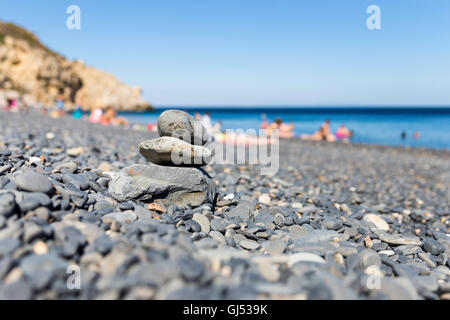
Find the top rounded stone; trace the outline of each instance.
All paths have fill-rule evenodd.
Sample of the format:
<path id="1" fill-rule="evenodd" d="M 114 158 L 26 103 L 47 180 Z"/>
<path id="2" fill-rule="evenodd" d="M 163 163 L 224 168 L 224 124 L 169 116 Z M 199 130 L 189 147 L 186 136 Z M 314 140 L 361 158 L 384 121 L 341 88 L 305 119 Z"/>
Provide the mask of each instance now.
<path id="1" fill-rule="evenodd" d="M 194 145 L 205 145 L 207 142 L 209 137 L 206 130 L 202 124 L 187 113 L 180 110 L 166 110 L 159 116 L 157 124 L 158 132 L 161 137 L 166 136 L 177 138 Z"/>

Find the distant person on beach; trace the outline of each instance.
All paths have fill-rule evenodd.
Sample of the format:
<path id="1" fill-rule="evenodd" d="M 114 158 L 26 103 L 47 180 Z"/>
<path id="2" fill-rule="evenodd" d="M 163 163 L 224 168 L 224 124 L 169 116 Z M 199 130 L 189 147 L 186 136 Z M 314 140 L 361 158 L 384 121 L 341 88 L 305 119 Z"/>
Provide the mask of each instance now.
<path id="1" fill-rule="evenodd" d="M 402 131 L 401 135 L 401 139 L 404 140 L 405 140 L 407 135 L 405 131 Z"/>
<path id="2" fill-rule="evenodd" d="M 273 131 L 275 130 L 279 130 L 279 137 L 282 138 L 291 138 L 295 135 L 293 131 L 295 126 L 294 124 L 285 124 L 281 118 L 277 118 L 274 122 L 270 124 L 266 130 L 267 136 L 271 136 Z"/>
<path id="3" fill-rule="evenodd" d="M 123 117 L 119 117 L 118 118 L 117 113 L 114 108 L 110 107 L 108 107 L 103 117 L 102 122 L 105 126 L 106 125 L 110 124 L 118 126 L 121 125 L 127 125 L 129 124 L 127 120 Z"/>
<path id="4" fill-rule="evenodd" d="M 148 130 L 146 131 L 157 132 L 157 123 L 148 123 L 146 129 Z"/>
<path id="5" fill-rule="evenodd" d="M 330 126 L 330 120 L 326 120 L 324 124 L 322 125 L 323 131 L 324 136 L 326 141 L 331 142 L 333 142 L 337 140 L 335 135 L 333 133 Z"/>
<path id="6" fill-rule="evenodd" d="M 260 126 L 260 129 L 267 130 L 269 128 L 270 124 L 268 120 L 266 120 L 268 119 L 264 120 Z"/>
<path id="7" fill-rule="evenodd" d="M 260 126 L 260 129 L 267 130 L 269 128 L 270 124 L 266 114 L 262 113 L 264 114 L 261 114 L 261 118 L 263 121 Z"/>
<path id="8" fill-rule="evenodd" d="M 415 131 L 414 134 L 414 139 L 419 139 L 420 137 L 420 133 L 417 131 Z"/>
<path id="9" fill-rule="evenodd" d="M 222 121 L 219 121 L 213 125 L 213 135 L 217 134 L 222 132 Z"/>
<path id="10" fill-rule="evenodd" d="M 305 134 L 301 136 L 302 141 L 303 140 L 313 140 L 317 141 L 324 140 L 330 142 L 334 142 L 337 140 L 335 135 L 332 132 L 330 126 L 330 120 L 326 120 L 319 129 L 319 130 L 311 135 L 307 135 Z"/>
<path id="11" fill-rule="evenodd" d="M 18 104 L 17 99 L 12 99 L 10 103 L 9 110 L 12 112 L 19 112 L 19 108 Z"/>
<path id="12" fill-rule="evenodd" d="M 65 112 L 64 113 L 65 104 L 62 96 L 60 95 L 59 95 L 56 102 L 59 115 L 62 116 L 64 116 Z"/>
<path id="13" fill-rule="evenodd" d="M 213 134 L 213 127 L 211 117 L 209 112 L 206 112 L 203 116 L 201 120 L 201 121 L 207 132 L 211 137 Z"/>
<path id="14" fill-rule="evenodd" d="M 299 137 L 303 140 L 310 140 L 317 141 L 326 140 L 324 134 L 324 132 L 323 127 L 320 127 L 318 131 L 315 132 L 311 135 L 307 134 L 303 134 Z"/>
<path id="15" fill-rule="evenodd" d="M 349 129 L 344 125 L 346 124 L 342 124 L 339 129 L 338 129 L 336 133 L 336 137 L 339 139 L 345 139 L 350 138 L 351 133 Z"/>
<path id="16" fill-rule="evenodd" d="M 260 129 L 265 130 L 267 130 L 269 128 L 270 124 L 266 114 L 262 113 L 264 114 L 261 114 L 261 117 L 263 121 L 260 126 Z"/>
<path id="17" fill-rule="evenodd" d="M 92 111 L 91 111 L 90 115 L 88 119 L 89 122 L 94 123 L 101 123 L 103 119 L 103 111 L 101 108 L 97 108 Z"/>
<path id="18" fill-rule="evenodd" d="M 82 107 L 79 105 L 77 105 L 76 109 L 72 115 L 75 119 L 81 119 L 83 116 Z"/>

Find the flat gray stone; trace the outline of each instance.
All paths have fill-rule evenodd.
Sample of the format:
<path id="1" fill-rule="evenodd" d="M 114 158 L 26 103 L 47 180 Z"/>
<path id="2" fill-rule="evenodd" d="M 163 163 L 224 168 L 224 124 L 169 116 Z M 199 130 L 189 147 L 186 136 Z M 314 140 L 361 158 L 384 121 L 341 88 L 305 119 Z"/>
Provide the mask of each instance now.
<path id="1" fill-rule="evenodd" d="M 260 244 L 255 241 L 251 240 L 243 240 L 239 242 L 239 245 L 243 248 L 249 250 L 255 250 L 259 248 L 260 246 Z"/>
<path id="2" fill-rule="evenodd" d="M 380 230 L 374 229 L 373 231 L 379 238 L 381 240 L 387 243 L 397 245 L 420 245 L 423 243 L 422 242 L 419 237 L 412 235 L 411 235 L 389 234 Z"/>
<path id="3" fill-rule="evenodd" d="M 112 197 L 118 201 L 123 202 L 133 200 L 138 201 L 149 202 L 160 199 L 163 204 L 168 205 L 172 203 L 182 207 L 187 205 L 194 206 L 199 206 L 205 203 L 212 203 L 215 197 L 216 191 L 216 187 L 213 179 L 203 170 L 198 168 L 180 167 L 170 167 L 160 166 L 150 163 L 146 165 L 133 165 L 124 169 L 114 176 L 109 186 L 109 191 Z"/>
<path id="4" fill-rule="evenodd" d="M 226 240 L 223 234 L 217 231 L 210 231 L 209 235 L 212 239 L 216 240 L 225 245 L 226 245 Z"/>
<path id="5" fill-rule="evenodd" d="M 25 171 L 27 172 L 22 172 L 18 173 L 13 177 L 13 181 L 20 189 L 31 192 L 37 192 L 48 193 L 52 190 L 53 186 L 48 177 L 44 175 L 35 172 L 29 171 Z"/>
<path id="6" fill-rule="evenodd" d="M 155 164 L 164 165 L 191 166 L 204 166 L 210 162 L 212 157 L 211 151 L 205 147 L 193 145 L 176 138 L 164 136 L 159 138 L 144 141 L 139 144 L 139 151 L 144 158 L 150 162 Z"/>
<path id="7" fill-rule="evenodd" d="M 193 220 L 197 222 L 201 227 L 201 231 L 207 233 L 211 232 L 210 231 L 210 222 L 208 218 L 204 215 L 199 213 L 195 213 L 193 216 Z"/>

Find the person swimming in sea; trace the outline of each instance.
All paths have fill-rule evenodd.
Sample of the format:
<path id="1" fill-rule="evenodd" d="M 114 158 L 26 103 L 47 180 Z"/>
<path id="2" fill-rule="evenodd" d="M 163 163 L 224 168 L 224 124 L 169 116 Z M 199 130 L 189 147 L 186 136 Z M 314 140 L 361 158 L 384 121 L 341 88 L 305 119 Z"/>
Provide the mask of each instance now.
<path id="1" fill-rule="evenodd" d="M 404 140 L 405 140 L 407 135 L 405 131 L 402 131 L 401 135 L 401 139 Z"/>

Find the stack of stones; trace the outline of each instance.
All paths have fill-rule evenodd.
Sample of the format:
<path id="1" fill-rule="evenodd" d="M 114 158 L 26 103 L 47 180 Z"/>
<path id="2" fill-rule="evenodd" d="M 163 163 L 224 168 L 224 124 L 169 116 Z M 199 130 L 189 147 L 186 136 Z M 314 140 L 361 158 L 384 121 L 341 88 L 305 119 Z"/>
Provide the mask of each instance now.
<path id="1" fill-rule="evenodd" d="M 150 162 L 146 165 L 136 164 L 125 168 L 114 177 L 109 186 L 109 192 L 118 202 L 133 201 L 151 202 L 158 201 L 166 205 L 173 203 L 180 207 L 189 206 L 194 207 L 213 202 L 217 190 L 214 181 L 201 167 L 207 165 L 211 160 L 211 151 L 204 146 L 208 141 L 209 137 L 203 125 L 185 112 L 177 110 L 168 110 L 161 114 L 157 122 L 159 136 L 161 137 L 141 142 L 139 146 L 139 152 Z"/>

